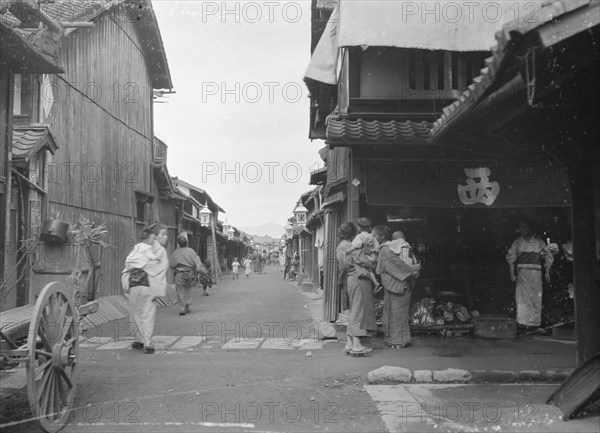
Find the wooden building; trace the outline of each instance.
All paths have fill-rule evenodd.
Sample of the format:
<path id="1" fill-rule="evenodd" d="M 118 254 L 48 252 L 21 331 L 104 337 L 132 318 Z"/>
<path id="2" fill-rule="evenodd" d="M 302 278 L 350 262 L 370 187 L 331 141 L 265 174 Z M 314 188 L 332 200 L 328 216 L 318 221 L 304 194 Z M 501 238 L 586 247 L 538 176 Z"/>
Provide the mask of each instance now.
<path id="1" fill-rule="evenodd" d="M 206 191 L 182 180 L 176 177 L 172 177 L 172 182 L 178 193 L 183 196 L 186 200 L 183 205 L 181 229 L 187 233 L 189 242 L 189 246 L 197 252 L 202 260 L 210 259 L 218 279 L 222 276 L 221 264 L 224 258 L 224 247 L 225 237 L 219 228 L 218 222 L 219 212 L 225 212 L 211 197 Z M 208 225 L 202 223 L 200 214 L 205 207 L 211 212 L 210 221 Z"/>
<path id="2" fill-rule="evenodd" d="M 507 23 L 496 36 L 497 43 L 482 73 L 458 101 L 444 110 L 444 114 L 433 126 L 430 142 L 439 143 L 455 136 L 464 147 L 473 147 L 475 142 L 485 142 L 494 135 L 508 153 L 520 148 L 528 148 L 535 152 L 542 151 L 546 158 L 561 161 L 567 176 L 572 204 L 570 211 L 574 259 L 573 266 L 577 360 L 581 363 L 600 352 L 600 149 L 599 102 L 588 96 L 600 93 L 597 78 L 600 72 L 600 56 L 596 47 L 600 36 L 600 2 L 584 0 L 580 1 L 561 1 L 545 4 L 528 23 Z"/>
<path id="3" fill-rule="evenodd" d="M 155 146 L 153 130 L 153 90 L 173 88 L 157 22 L 150 1 L 115 2 L 107 1 L 87 2 L 82 1 L 41 3 L 35 15 L 44 16 L 65 28 L 59 59 L 62 71 L 54 70 L 52 74 L 41 75 L 35 70 L 15 76 L 16 85 L 12 104 L 14 115 L 23 134 L 14 137 L 13 145 L 22 146 L 23 139 L 35 150 L 44 147 L 48 149 L 41 164 L 44 170 L 43 204 L 25 220 L 23 232 L 18 235 L 18 242 L 35 236 L 41 221 L 57 216 L 67 222 L 76 222 L 80 215 L 107 227 L 108 235 L 106 241 L 115 247 L 105 251 L 102 260 L 100 296 L 120 293 L 120 277 L 123 261 L 144 225 L 164 219 L 169 227 L 175 227 L 174 212 L 164 209 L 161 200 L 171 200 L 157 194 L 154 178 L 155 174 Z M 19 304 L 30 302 L 31 287 L 19 287 Z M 19 7 L 28 2 L 18 2 L 9 11 L 19 18 Z M 28 203 L 35 209 L 35 194 Z M 53 148 L 61 149 L 51 155 Z"/>
<path id="4" fill-rule="evenodd" d="M 27 303 L 26 280 L 21 273 L 25 266 L 26 255 L 19 247 L 18 240 L 28 236 L 28 227 L 25 223 L 26 218 L 33 219 L 32 223 L 38 225 L 45 205 L 46 181 L 44 174 L 45 158 L 57 149 L 57 145 L 48 129 L 43 125 L 31 130 L 23 126 L 18 114 L 21 109 L 21 98 L 16 98 L 12 89 L 22 89 L 22 77 L 63 72 L 60 59 L 61 38 L 64 28 L 51 20 L 44 14 L 30 15 L 30 21 L 25 23 L 18 18 L 30 12 L 31 5 L 7 4 L 0 12 L 0 122 L 0 227 L 0 312 Z M 26 104 L 30 104 L 30 98 L 26 99 Z M 36 32 L 32 27 L 39 27 Z"/>
<path id="5" fill-rule="evenodd" d="M 317 186 L 311 190 L 301 195 L 299 202 L 307 209 L 306 224 L 298 229 L 298 244 L 300 260 L 300 271 L 302 282 L 304 289 L 310 289 L 315 290 L 321 288 L 321 279 L 323 248 L 323 221 L 324 213 L 320 208 L 321 187 Z"/>
<path id="6" fill-rule="evenodd" d="M 340 0 L 334 7 L 322 1 L 313 1 L 313 57 L 306 80 L 311 92 L 310 138 L 325 139 L 327 148 L 320 152 L 327 166 L 322 208 L 325 213 L 326 248 L 335 249 L 335 232 L 341 221 L 368 216 L 376 223 L 404 229 L 412 241 L 421 245 L 425 266 L 420 278 L 443 290 L 460 289 L 468 300 L 471 291 L 495 301 L 490 309 L 515 296 L 504 260 L 505 251 L 512 240 L 516 218 L 523 214 L 548 222 L 544 234 L 559 244 L 572 239 L 577 246 L 575 265 L 575 304 L 579 362 L 599 350 L 598 323 L 598 148 L 593 146 L 598 137 L 598 104 L 583 95 L 591 89 L 576 83 L 590 83 L 598 70 L 597 39 L 598 1 L 559 1 L 540 7 L 533 22 L 492 23 L 476 18 L 471 24 L 401 19 L 401 2 L 355 2 Z M 339 310 L 334 255 L 326 252 L 324 264 L 325 318 L 334 321 Z M 339 54 L 341 74 L 337 76 L 336 60 Z"/>

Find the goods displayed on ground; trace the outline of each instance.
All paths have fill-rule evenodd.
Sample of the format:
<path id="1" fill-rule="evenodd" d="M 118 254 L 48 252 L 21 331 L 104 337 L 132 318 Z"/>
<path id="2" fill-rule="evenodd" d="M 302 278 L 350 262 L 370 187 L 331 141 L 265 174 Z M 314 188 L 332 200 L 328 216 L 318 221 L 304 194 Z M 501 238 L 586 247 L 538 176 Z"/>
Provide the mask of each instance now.
<path id="1" fill-rule="evenodd" d="M 446 301 L 437 301 L 433 298 L 423 298 L 411 304 L 409 320 L 411 331 L 418 332 L 438 332 L 445 336 L 451 336 L 447 333 L 450 332 L 455 336 L 459 336 L 465 332 L 469 332 L 474 327 L 473 320 L 479 317 L 479 313 L 475 310 L 469 312 L 466 307 L 459 303 L 455 303 Z"/>

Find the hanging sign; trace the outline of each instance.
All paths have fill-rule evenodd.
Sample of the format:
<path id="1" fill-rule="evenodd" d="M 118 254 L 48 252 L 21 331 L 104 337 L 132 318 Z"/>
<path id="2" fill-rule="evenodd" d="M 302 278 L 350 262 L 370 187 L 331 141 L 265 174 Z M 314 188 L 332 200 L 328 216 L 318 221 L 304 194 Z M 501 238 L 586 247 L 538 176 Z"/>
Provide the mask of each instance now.
<path id="1" fill-rule="evenodd" d="M 488 180 L 492 171 L 487 167 L 481 167 L 479 168 L 465 168 L 464 171 L 467 178 L 465 185 L 458 185 L 458 193 L 461 203 L 465 205 L 473 205 L 477 203 L 482 203 L 488 206 L 492 205 L 495 201 L 500 191 L 500 186 L 497 182 Z"/>
<path id="2" fill-rule="evenodd" d="M 571 202 L 571 195 L 569 179 L 563 167 L 554 162 L 509 162 L 429 160 L 425 161 L 365 161 L 365 184 L 366 200 L 369 205 L 443 207 L 480 207 L 484 208 L 570 206 Z"/>

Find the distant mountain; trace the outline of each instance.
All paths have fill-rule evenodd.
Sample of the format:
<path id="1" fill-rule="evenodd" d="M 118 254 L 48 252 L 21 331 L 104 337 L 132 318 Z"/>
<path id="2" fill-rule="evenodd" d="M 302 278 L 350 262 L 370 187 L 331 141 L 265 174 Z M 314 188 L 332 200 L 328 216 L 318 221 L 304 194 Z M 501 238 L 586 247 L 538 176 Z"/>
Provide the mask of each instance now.
<path id="1" fill-rule="evenodd" d="M 259 226 L 247 227 L 237 227 L 238 229 L 243 231 L 250 235 L 255 236 L 269 236 L 273 238 L 278 239 L 285 233 L 285 228 L 281 225 L 273 223 L 266 223 Z"/>

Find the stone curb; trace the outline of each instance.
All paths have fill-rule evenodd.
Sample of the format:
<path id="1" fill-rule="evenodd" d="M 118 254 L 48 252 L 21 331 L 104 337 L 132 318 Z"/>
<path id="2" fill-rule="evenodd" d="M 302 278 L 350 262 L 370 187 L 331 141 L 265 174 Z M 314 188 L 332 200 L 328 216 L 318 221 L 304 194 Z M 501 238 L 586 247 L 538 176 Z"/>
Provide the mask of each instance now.
<path id="1" fill-rule="evenodd" d="M 541 371 L 537 370 L 510 371 L 496 370 L 474 370 L 470 371 L 450 368 L 443 370 L 413 370 L 392 366 L 384 366 L 368 373 L 366 381 L 370 384 L 414 384 L 418 383 L 427 384 L 495 384 L 518 383 L 561 383 L 575 370 L 572 368 L 558 368 Z"/>

